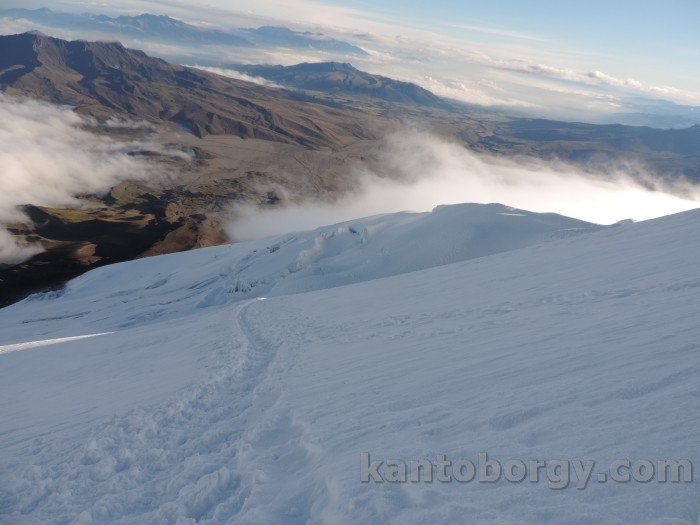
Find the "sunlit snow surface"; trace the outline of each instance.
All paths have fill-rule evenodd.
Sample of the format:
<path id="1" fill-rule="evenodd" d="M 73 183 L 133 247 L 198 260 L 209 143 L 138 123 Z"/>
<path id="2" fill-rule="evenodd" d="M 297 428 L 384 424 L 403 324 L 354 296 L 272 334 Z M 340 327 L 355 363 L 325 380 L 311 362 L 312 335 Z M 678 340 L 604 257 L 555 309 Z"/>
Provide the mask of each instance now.
<path id="1" fill-rule="evenodd" d="M 0 353 L 0 523 L 434 523 L 698 523 L 700 495 L 696 484 L 589 484 L 587 489 L 550 490 L 546 483 L 360 484 L 360 452 L 380 458 L 434 458 L 436 454 L 473 459 L 482 450 L 499 459 L 592 459 L 603 465 L 617 458 L 698 458 L 700 443 L 700 212 L 689 212 L 652 221 L 601 228 L 554 215 L 533 214 L 496 205 L 440 206 L 433 213 L 387 215 L 255 242 L 139 260 L 95 270 L 71 282 L 64 292 L 41 295 L 0 311 L 0 347 L 14 350 Z"/>

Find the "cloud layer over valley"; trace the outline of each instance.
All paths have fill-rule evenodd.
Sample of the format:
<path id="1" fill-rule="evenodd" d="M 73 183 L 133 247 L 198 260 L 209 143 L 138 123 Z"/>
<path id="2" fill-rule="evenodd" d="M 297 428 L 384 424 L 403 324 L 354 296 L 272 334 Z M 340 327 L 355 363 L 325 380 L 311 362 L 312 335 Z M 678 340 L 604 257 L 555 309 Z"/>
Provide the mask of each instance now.
<path id="1" fill-rule="evenodd" d="M 102 193 L 123 180 L 158 176 L 155 165 L 134 154 L 145 151 L 155 151 L 162 154 L 184 155 L 180 152 L 170 152 L 155 144 L 117 141 L 90 131 L 87 127 L 89 123 L 68 108 L 31 100 L 17 99 L 0 94 L 0 214 L 0 224 L 27 221 L 21 209 L 21 205 L 53 206 L 76 205 L 76 196 Z M 40 246 L 24 244 L 0 227 L 0 263 L 16 263 L 41 250 Z"/>
<path id="2" fill-rule="evenodd" d="M 414 130 L 389 135 L 378 152 L 374 162 L 356 166 L 354 177 L 357 181 L 355 191 L 333 203 L 305 203 L 297 205 L 256 208 L 237 208 L 237 215 L 228 232 L 234 240 L 247 240 L 312 228 L 371 215 L 403 211 L 427 211 L 438 205 L 468 202 L 483 203 L 496 202 L 536 212 L 552 212 L 601 224 L 609 224 L 626 219 L 643 220 L 700 207 L 700 189 L 692 186 L 674 188 L 674 192 L 648 189 L 656 184 L 650 176 L 640 183 L 639 169 L 635 170 L 635 178 L 623 167 L 601 173 L 585 172 L 581 169 L 564 163 L 549 163 L 530 158 L 515 160 L 482 156 L 431 134 Z"/>

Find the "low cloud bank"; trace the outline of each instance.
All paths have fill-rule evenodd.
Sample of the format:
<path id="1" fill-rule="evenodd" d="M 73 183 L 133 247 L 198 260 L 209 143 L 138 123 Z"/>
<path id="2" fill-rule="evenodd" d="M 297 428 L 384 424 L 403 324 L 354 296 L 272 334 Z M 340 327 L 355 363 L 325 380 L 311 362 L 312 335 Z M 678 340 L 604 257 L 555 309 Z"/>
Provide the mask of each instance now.
<path id="1" fill-rule="evenodd" d="M 42 251 L 41 247 L 35 243 L 32 244 L 24 242 L 18 239 L 5 229 L 0 228 L 0 264 L 15 264 L 23 261 Z"/>
<path id="2" fill-rule="evenodd" d="M 185 65 L 189 67 L 202 70 L 222 76 L 245 81 L 269 87 L 283 87 L 278 84 L 262 77 L 249 75 L 232 69 L 193 65 Z"/>
<path id="3" fill-rule="evenodd" d="M 101 193 L 123 180 L 152 177 L 158 174 L 154 165 L 133 153 L 152 151 L 168 155 L 184 155 L 180 152 L 164 150 L 160 145 L 135 142 L 119 142 L 91 132 L 84 126 L 91 123 L 83 119 L 69 108 L 26 99 L 19 99 L 0 94 L 0 204 L 0 224 L 26 220 L 20 207 L 27 204 L 42 206 L 61 206 L 77 203 L 76 195 Z M 0 263 L 16 264 L 41 250 L 40 246 L 23 244 L 6 230 L 0 227 Z"/>
<path id="4" fill-rule="evenodd" d="M 237 216 L 228 229 L 231 238 L 238 241 L 308 229 L 371 215 L 403 211 L 427 211 L 440 204 L 499 202 L 514 207 L 537 212 L 552 212 L 601 224 L 609 224 L 626 219 L 644 220 L 700 207 L 700 191 L 690 185 L 683 188 L 684 198 L 661 190 L 655 191 L 640 185 L 638 169 L 634 179 L 624 168 L 604 174 L 589 173 L 571 165 L 532 160 L 499 159 L 478 155 L 457 144 L 449 142 L 428 133 L 411 131 L 390 135 L 386 140 L 371 168 L 358 166 L 354 174 L 357 181 L 355 192 L 333 203 L 309 202 L 294 206 L 250 207 L 236 208 Z M 649 177 L 645 182 L 649 185 L 654 181 Z"/>

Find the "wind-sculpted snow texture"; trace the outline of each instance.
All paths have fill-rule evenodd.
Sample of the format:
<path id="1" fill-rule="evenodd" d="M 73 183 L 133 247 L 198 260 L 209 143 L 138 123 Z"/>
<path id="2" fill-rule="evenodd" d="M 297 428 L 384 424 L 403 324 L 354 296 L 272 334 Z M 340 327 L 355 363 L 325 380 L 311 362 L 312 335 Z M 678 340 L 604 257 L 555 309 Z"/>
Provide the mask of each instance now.
<path id="1" fill-rule="evenodd" d="M 554 215 L 535 214 L 498 205 L 463 205 L 438 208 L 431 213 L 380 216 L 271 239 L 139 260 L 97 269 L 69 283 L 65 290 L 36 296 L 0 311 L 0 523 L 426 523 L 698 523 L 700 495 L 695 484 L 589 484 L 587 489 L 552 490 L 544 483 L 360 484 L 360 452 L 379 458 L 433 458 L 440 453 L 473 460 L 482 450 L 500 459 L 592 459 L 603 465 L 617 458 L 698 458 L 700 379 L 700 280 L 697 269 L 700 241 L 700 211 L 603 228 Z"/>

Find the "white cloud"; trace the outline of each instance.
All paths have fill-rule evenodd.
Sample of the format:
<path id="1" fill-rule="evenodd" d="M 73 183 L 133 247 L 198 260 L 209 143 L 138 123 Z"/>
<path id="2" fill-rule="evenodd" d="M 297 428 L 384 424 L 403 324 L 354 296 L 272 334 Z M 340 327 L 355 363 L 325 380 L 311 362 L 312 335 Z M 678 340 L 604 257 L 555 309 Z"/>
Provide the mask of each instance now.
<path id="1" fill-rule="evenodd" d="M 232 69 L 224 68 L 212 67 L 193 65 L 187 65 L 186 66 L 198 69 L 219 75 L 228 77 L 270 87 L 283 87 L 278 84 L 258 76 L 252 76 Z"/>
<path id="2" fill-rule="evenodd" d="M 58 38 L 69 40 L 83 39 L 84 40 L 115 40 L 115 36 L 93 31 L 74 31 L 67 29 L 50 26 L 46 26 L 26 19 L 18 19 L 0 18 L 0 35 L 18 34 L 30 31 L 37 31 Z"/>
<path id="3" fill-rule="evenodd" d="M 642 93 L 649 94 L 675 101 L 688 104 L 700 105 L 700 93 L 684 90 L 669 86 L 659 86 L 646 84 L 633 78 L 624 79 L 620 79 L 604 73 L 600 71 L 591 71 L 585 75 L 590 80 L 597 83 L 611 86 L 625 88 Z"/>
<path id="4" fill-rule="evenodd" d="M 508 97 L 495 96 L 492 91 L 503 91 L 499 87 L 484 81 L 454 80 L 442 80 L 427 76 L 421 81 L 417 83 L 439 96 L 477 105 L 494 106 L 534 107 L 534 104 Z"/>
<path id="5" fill-rule="evenodd" d="M 133 142 L 119 142 L 91 132 L 85 126 L 91 122 L 82 119 L 69 108 L 26 99 L 16 99 L 0 94 L 0 213 L 0 223 L 26 220 L 19 207 L 26 204 L 42 206 L 60 206 L 78 203 L 76 195 L 102 193 L 122 180 L 154 177 L 158 174 L 155 165 L 133 153 L 153 151 L 163 154 L 185 156 L 183 152 L 164 150 L 161 145 Z M 0 229 L 0 262 L 16 262 L 37 251 L 38 246 L 24 246 L 12 241 L 6 230 Z"/>
<path id="6" fill-rule="evenodd" d="M 138 120 L 136 121 L 128 119 L 124 119 L 117 117 L 112 116 L 107 119 L 104 124 L 107 128 L 122 129 L 142 129 L 153 130 L 154 128 L 152 124 L 143 120 Z"/>
<path id="7" fill-rule="evenodd" d="M 622 168 L 606 174 L 592 174 L 563 163 L 549 163 L 532 159 L 499 159 L 478 155 L 455 143 L 448 142 L 433 135 L 413 131 L 389 136 L 372 168 L 358 167 L 355 173 L 357 182 L 355 192 L 332 203 L 303 203 L 296 206 L 264 208 L 238 208 L 238 218 L 230 225 L 229 234 L 238 241 L 307 229 L 370 215 L 403 211 L 428 211 L 437 205 L 468 202 L 485 203 L 497 202 L 523 209 L 539 212 L 553 212 L 597 223 L 607 224 L 630 218 L 642 220 L 700 207 L 700 192 L 694 187 L 683 188 L 691 196 L 684 198 L 661 191 L 652 191 L 640 185 Z"/>
<path id="8" fill-rule="evenodd" d="M 467 30 L 468 31 L 503 37 L 511 39 L 544 42 L 546 39 L 538 35 L 505 29 L 469 24 L 447 24 L 448 27 Z"/>
<path id="9" fill-rule="evenodd" d="M 37 29 L 37 25 L 27 20 L 21 19 L 13 19 L 0 17 L 0 34 L 4 35 L 13 34 L 17 34 Z"/>
<path id="10" fill-rule="evenodd" d="M 41 247 L 35 244 L 30 244 L 22 241 L 3 228 L 0 228 L 0 264 L 16 264 L 25 260 L 42 251 Z"/>

